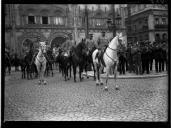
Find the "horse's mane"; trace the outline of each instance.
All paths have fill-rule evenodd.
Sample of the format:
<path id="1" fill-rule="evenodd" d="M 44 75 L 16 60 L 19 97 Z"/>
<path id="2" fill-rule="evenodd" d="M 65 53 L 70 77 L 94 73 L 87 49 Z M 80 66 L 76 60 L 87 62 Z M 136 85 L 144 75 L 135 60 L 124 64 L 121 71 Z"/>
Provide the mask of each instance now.
<path id="1" fill-rule="evenodd" d="M 82 41 L 81 42 L 76 45 L 77 46 L 72 46 L 71 49 L 72 53 L 78 56 L 81 56 L 82 54 L 82 49 L 85 48 L 83 47 L 87 45 Z"/>

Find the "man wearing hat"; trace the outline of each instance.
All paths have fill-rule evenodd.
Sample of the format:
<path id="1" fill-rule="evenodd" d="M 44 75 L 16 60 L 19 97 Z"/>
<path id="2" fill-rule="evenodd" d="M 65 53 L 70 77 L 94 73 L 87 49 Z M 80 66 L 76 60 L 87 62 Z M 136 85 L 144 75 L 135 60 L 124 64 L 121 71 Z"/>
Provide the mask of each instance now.
<path id="1" fill-rule="evenodd" d="M 98 39 L 96 43 L 96 47 L 98 50 L 98 52 L 96 56 L 101 62 L 104 66 L 105 64 L 103 61 L 103 54 L 105 50 L 108 45 L 109 40 L 105 37 L 105 33 L 106 32 L 102 31 L 102 34 Z"/>
<path id="2" fill-rule="evenodd" d="M 67 37 L 66 41 L 61 45 L 61 49 L 65 52 L 69 52 L 69 51 L 71 47 L 71 40 L 70 42 L 69 37 Z"/>

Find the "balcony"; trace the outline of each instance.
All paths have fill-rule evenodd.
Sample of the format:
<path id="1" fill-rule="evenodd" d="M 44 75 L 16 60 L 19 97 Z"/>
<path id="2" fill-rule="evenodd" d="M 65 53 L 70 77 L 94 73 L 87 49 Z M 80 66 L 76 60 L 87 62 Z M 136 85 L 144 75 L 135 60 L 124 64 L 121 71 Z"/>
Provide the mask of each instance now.
<path id="1" fill-rule="evenodd" d="M 19 25 L 15 27 L 19 29 L 22 28 L 29 28 L 36 29 L 40 28 L 49 29 L 54 29 L 52 28 L 57 29 L 69 29 L 74 27 L 70 26 L 62 25 L 48 24 L 27 24 L 23 25 Z"/>
<path id="2" fill-rule="evenodd" d="M 155 29 L 164 29 L 168 28 L 168 25 L 166 24 L 156 24 L 155 27 Z"/>

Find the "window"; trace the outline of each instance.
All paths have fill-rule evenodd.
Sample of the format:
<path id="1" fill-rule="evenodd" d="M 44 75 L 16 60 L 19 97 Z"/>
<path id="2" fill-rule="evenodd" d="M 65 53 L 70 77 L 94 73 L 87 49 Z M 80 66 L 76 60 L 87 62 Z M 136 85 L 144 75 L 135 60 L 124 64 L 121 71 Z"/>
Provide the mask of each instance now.
<path id="1" fill-rule="evenodd" d="M 165 32 L 162 36 L 163 40 L 166 40 L 167 38 L 167 34 Z"/>
<path id="2" fill-rule="evenodd" d="M 144 8 L 144 4 L 141 4 L 140 6 L 140 10 L 143 10 Z"/>
<path id="3" fill-rule="evenodd" d="M 155 40 L 158 41 L 160 40 L 160 35 L 158 34 L 155 35 Z"/>
<path id="4" fill-rule="evenodd" d="M 54 23 L 57 25 L 64 25 L 64 22 L 62 17 L 55 17 L 54 19 Z"/>
<path id="5" fill-rule="evenodd" d="M 101 23 L 101 19 L 96 19 L 96 26 L 101 26 L 102 24 Z"/>
<path id="6" fill-rule="evenodd" d="M 159 24 L 159 18 L 155 18 L 155 24 Z"/>
<path id="7" fill-rule="evenodd" d="M 166 18 L 162 18 L 162 24 L 166 24 Z"/>
<path id="8" fill-rule="evenodd" d="M 48 17 L 46 16 L 42 16 L 42 24 L 48 24 Z"/>
<path id="9" fill-rule="evenodd" d="M 28 24 L 35 24 L 35 17 L 33 16 L 28 16 Z"/>

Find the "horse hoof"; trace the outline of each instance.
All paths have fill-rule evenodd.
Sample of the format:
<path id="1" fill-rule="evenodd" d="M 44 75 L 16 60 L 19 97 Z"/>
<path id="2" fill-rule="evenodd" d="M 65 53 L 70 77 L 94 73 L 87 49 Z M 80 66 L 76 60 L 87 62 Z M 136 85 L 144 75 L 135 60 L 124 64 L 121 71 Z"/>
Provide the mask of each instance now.
<path id="1" fill-rule="evenodd" d="M 114 88 L 117 90 L 119 90 L 119 87 Z"/>
<path id="2" fill-rule="evenodd" d="M 96 83 L 96 86 L 100 85 L 98 84 L 100 83 Z"/>
<path id="3" fill-rule="evenodd" d="M 108 88 L 106 87 L 103 89 L 106 91 L 108 91 Z"/>
<path id="4" fill-rule="evenodd" d="M 103 85 L 103 83 L 100 83 L 100 85 Z"/>

